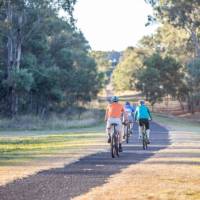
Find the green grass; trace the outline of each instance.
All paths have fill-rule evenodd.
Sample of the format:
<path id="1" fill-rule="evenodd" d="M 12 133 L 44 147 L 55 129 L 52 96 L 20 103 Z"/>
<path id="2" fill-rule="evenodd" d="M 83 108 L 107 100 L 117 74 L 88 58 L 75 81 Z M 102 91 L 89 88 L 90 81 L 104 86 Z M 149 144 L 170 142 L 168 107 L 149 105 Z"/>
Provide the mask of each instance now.
<path id="1" fill-rule="evenodd" d="M 182 131 L 195 132 L 200 134 L 200 123 L 194 121 L 194 122 L 189 121 L 186 119 L 182 119 L 174 116 L 170 116 L 159 114 L 154 114 L 153 117 L 154 121 L 155 121 L 163 125 L 164 125 L 168 128 L 173 130 Z"/>
<path id="2" fill-rule="evenodd" d="M 90 145 L 92 145 L 103 140 L 105 133 L 102 127 L 93 127 L 93 129 L 85 129 L 77 130 L 77 132 L 71 132 L 73 131 L 62 133 L 41 134 L 41 136 L 38 132 L 34 135 L 25 136 L 23 132 L 22 133 L 18 132 L 18 135 L 10 136 L 0 135 L 0 166 L 6 166 L 14 164 L 19 164 L 29 162 L 34 159 L 46 158 L 52 155 L 60 154 L 64 152 L 71 152 L 75 149 L 82 149 L 86 148 Z"/>

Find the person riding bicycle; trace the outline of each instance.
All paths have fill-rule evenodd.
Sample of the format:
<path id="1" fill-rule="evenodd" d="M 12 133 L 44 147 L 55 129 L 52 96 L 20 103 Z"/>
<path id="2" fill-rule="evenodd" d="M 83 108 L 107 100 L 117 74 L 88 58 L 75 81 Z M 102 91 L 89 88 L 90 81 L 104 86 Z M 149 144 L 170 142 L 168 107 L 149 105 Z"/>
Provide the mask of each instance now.
<path id="1" fill-rule="evenodd" d="M 116 123 L 117 125 L 117 129 L 119 133 L 119 151 L 122 152 L 122 123 L 121 119 L 122 115 L 126 116 L 124 108 L 122 104 L 118 103 L 119 99 L 117 96 L 113 96 L 111 99 L 111 104 L 108 105 L 106 110 L 105 119 L 106 123 L 107 121 L 106 130 L 109 138 L 108 139 L 108 143 L 112 142 L 111 141 L 111 124 Z"/>
<path id="2" fill-rule="evenodd" d="M 127 112 L 127 116 L 128 118 L 127 123 L 130 123 L 131 127 L 130 125 L 131 129 L 131 133 L 133 132 L 132 128 L 133 129 L 134 113 L 135 110 L 134 109 L 129 102 L 126 102 L 124 107 L 126 114 Z"/>
<path id="3" fill-rule="evenodd" d="M 145 126 L 147 135 L 148 143 L 150 143 L 150 133 L 149 120 L 152 120 L 152 117 L 148 107 L 145 105 L 145 101 L 144 100 L 140 100 L 139 102 L 139 106 L 136 107 L 135 113 L 134 117 L 135 121 L 139 121 L 139 139 L 143 138 L 142 137 L 142 129 L 143 125 Z"/>

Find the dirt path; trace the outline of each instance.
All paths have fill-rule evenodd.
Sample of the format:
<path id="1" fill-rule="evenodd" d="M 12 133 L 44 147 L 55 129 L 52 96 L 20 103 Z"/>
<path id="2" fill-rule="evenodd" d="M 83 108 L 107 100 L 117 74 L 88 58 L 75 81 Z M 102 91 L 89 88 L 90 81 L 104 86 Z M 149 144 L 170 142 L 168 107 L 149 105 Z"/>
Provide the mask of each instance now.
<path id="1" fill-rule="evenodd" d="M 156 156 L 157 153 L 167 148 L 170 143 L 168 131 L 164 128 L 154 123 L 152 125 L 152 130 L 154 133 L 152 136 L 153 143 L 150 147 L 148 151 L 143 151 L 136 138 L 136 134 L 134 135 L 130 144 L 124 146 L 124 151 L 118 159 L 111 159 L 109 151 L 101 152 L 82 158 L 78 161 L 60 168 L 56 168 L 40 172 L 36 174 L 23 179 L 17 180 L 4 186 L 0 187 L 0 200 L 15 200 L 13 199 L 22 200 L 67 200 L 82 194 L 89 192 L 85 197 L 81 197 L 78 199 L 99 199 L 99 195 L 90 197 L 90 192 L 92 188 L 97 187 L 97 191 L 107 185 L 111 180 L 111 184 L 114 175 L 119 176 L 126 170 L 133 166 L 140 165 L 139 163 L 147 162 L 149 158 Z M 100 199 L 116 199 L 108 196 L 106 196 Z"/>
<path id="2" fill-rule="evenodd" d="M 107 183 L 101 186 L 92 189 L 86 194 L 73 199 L 76 200 L 97 200 L 101 199 L 106 200 L 200 200 L 200 132 L 172 131 L 168 132 L 168 137 L 162 137 L 167 134 L 165 132 L 161 133 L 161 130 L 156 129 L 157 133 L 154 136 L 153 141 L 157 142 L 152 146 L 160 146 L 164 144 L 168 144 L 166 148 L 162 148 L 158 151 L 154 150 L 154 154 L 143 161 L 129 166 L 121 171 L 121 173 L 114 175 L 109 179 Z M 132 149 L 128 151 L 134 155 L 134 153 L 139 154 L 143 157 L 146 152 L 138 151 L 133 151 Z M 150 152 L 154 149 L 151 147 Z"/>

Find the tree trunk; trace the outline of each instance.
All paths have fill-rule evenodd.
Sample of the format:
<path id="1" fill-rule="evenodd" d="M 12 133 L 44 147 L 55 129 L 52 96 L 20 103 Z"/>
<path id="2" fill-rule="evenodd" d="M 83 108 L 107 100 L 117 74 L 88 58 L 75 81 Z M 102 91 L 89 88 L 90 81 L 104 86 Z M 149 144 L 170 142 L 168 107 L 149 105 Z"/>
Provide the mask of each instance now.
<path id="1" fill-rule="evenodd" d="M 179 103 L 182 110 L 184 111 L 185 108 L 181 99 L 179 97 L 178 99 Z"/>
<path id="2" fill-rule="evenodd" d="M 194 112 L 194 101 L 192 96 L 190 96 L 192 97 L 188 96 L 188 111 L 193 114 Z"/>
<path id="3" fill-rule="evenodd" d="M 195 30 L 192 30 L 191 33 L 192 40 L 194 44 L 195 50 L 195 57 L 196 57 L 200 58 L 200 47 L 198 38 L 197 34 Z"/>
<path id="4" fill-rule="evenodd" d="M 21 54 L 21 49 L 22 43 L 21 34 L 22 20 L 22 16 L 18 16 L 17 32 L 13 24 L 13 17 L 14 9 L 11 3 L 11 0 L 7 0 L 7 10 L 6 12 L 7 16 L 7 20 L 10 26 L 8 32 L 8 34 L 7 39 L 8 37 L 7 46 L 7 56 L 8 54 L 7 63 L 7 79 L 10 86 L 10 90 L 11 90 L 9 98 L 10 110 L 10 116 L 13 117 L 18 114 L 18 95 L 16 89 L 16 85 L 13 75 L 18 72 L 20 68 Z"/>

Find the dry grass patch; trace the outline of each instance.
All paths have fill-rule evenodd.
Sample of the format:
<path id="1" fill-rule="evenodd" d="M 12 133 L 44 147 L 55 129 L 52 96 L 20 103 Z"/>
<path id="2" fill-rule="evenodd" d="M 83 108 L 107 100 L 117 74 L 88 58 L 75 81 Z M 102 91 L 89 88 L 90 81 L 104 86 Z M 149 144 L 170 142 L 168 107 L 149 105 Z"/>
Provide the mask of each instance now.
<path id="1" fill-rule="evenodd" d="M 175 165 L 156 165 L 148 164 L 148 161 L 146 163 L 134 165 L 131 166 L 125 170 L 119 175 L 116 175 L 111 178 L 108 183 L 100 187 L 94 188 L 87 194 L 73 199 L 75 200 L 100 200 L 99 196 L 103 200 L 142 200 L 178 200 L 200 200 L 200 171 L 198 167 L 191 166 Z"/>

